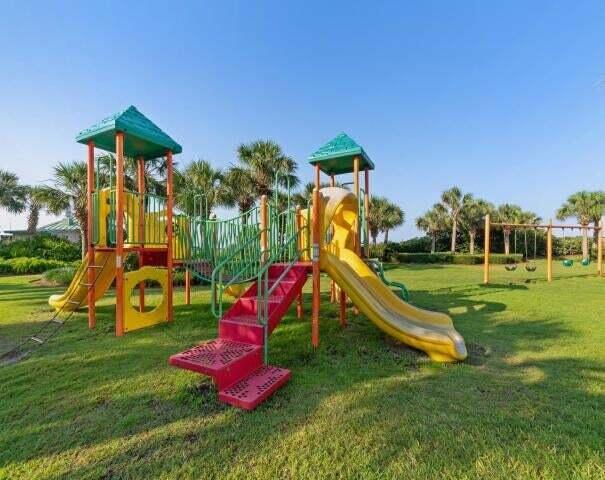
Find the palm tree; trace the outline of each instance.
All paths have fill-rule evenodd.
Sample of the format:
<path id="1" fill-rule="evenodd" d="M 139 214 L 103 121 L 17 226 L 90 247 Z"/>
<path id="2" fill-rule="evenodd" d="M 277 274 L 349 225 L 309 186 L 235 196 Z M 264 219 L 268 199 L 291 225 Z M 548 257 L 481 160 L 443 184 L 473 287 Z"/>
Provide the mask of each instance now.
<path id="1" fill-rule="evenodd" d="M 403 210 L 396 204 L 388 201 L 387 206 L 383 220 L 382 226 L 382 230 L 384 233 L 384 243 L 387 244 L 388 243 L 389 231 L 403 224 L 405 220 L 405 214 Z"/>
<path id="2" fill-rule="evenodd" d="M 443 192 L 441 196 L 441 204 L 447 209 L 451 222 L 452 234 L 451 241 L 451 252 L 454 253 L 456 246 L 456 239 L 459 217 L 460 213 L 467 202 L 469 202 L 472 198 L 471 194 L 463 194 L 460 188 L 455 186 Z"/>
<path id="3" fill-rule="evenodd" d="M 496 218 L 498 222 L 506 224 L 518 223 L 523 210 L 517 205 L 505 203 L 506 204 L 499 205 L 495 213 Z M 512 227 L 508 225 L 503 225 L 504 247 L 504 252 L 507 256 L 510 252 L 510 234 L 512 231 Z"/>
<path id="4" fill-rule="evenodd" d="M 237 167 L 232 167 L 226 173 L 223 178 L 222 182 L 221 203 L 228 207 L 237 207 L 240 214 L 245 213 L 253 207 L 256 201 L 257 197 L 253 179 L 247 170 Z"/>
<path id="5" fill-rule="evenodd" d="M 438 233 L 449 228 L 449 218 L 446 209 L 440 204 L 436 204 L 422 216 L 416 219 L 416 227 L 425 232 L 431 237 L 431 253 L 435 253 L 436 245 L 436 238 Z"/>
<path id="6" fill-rule="evenodd" d="M 222 191 L 221 181 L 223 180 L 223 175 L 221 169 L 215 169 L 208 161 L 199 159 L 189 164 L 183 170 L 175 169 L 174 176 L 175 204 L 186 213 L 191 216 L 194 213 L 196 202 L 199 206 L 201 202 L 208 210 L 204 213 L 210 215 L 214 207 L 222 201 L 221 195 Z"/>
<path id="7" fill-rule="evenodd" d="M 34 234 L 37 232 L 37 228 L 39 221 L 39 215 L 41 210 L 46 206 L 47 202 L 45 195 L 45 191 L 44 187 L 38 186 L 27 186 L 27 207 L 28 211 L 27 216 L 27 230 L 28 234 Z"/>
<path id="8" fill-rule="evenodd" d="M 280 187 L 296 188 L 300 182 L 296 175 L 297 165 L 293 159 L 283 153 L 282 149 L 276 142 L 269 140 L 259 140 L 246 144 L 242 144 L 237 148 L 238 166 L 232 166 L 231 170 L 236 170 L 235 177 L 243 175 L 236 169 L 241 169 L 247 173 L 253 185 L 256 198 L 265 195 L 271 197 L 275 188 L 276 178 Z"/>
<path id="9" fill-rule="evenodd" d="M 579 224 L 582 225 L 582 252 L 584 258 L 588 258 L 589 254 L 588 249 L 588 231 L 586 227 L 592 222 L 595 222 L 595 226 L 599 222 L 604 210 L 604 192 L 579 191 L 569 196 L 557 211 L 556 216 L 559 220 L 564 220 L 571 217 L 576 217 Z"/>
<path id="10" fill-rule="evenodd" d="M 79 227 L 82 241 L 82 256 L 84 257 L 88 243 L 87 232 L 87 221 L 88 217 L 87 204 L 87 166 L 86 162 L 74 162 L 70 163 L 59 163 L 54 169 L 52 185 L 41 187 L 40 195 L 42 196 L 49 212 L 56 215 L 73 211 L 74 216 Z"/>
<path id="11" fill-rule="evenodd" d="M 467 201 L 467 202 L 460 214 L 460 219 L 462 227 L 469 233 L 469 250 L 470 254 L 474 254 L 476 236 L 479 230 L 483 227 L 485 216 L 493 210 L 493 205 L 486 201 L 481 199 L 474 199 L 474 198 Z"/>
<path id="12" fill-rule="evenodd" d="M 20 213 L 25 209 L 27 188 L 19 184 L 19 179 L 17 175 L 8 171 L 0 169 L 0 207 L 6 210 L 10 213 Z"/>
<path id="13" fill-rule="evenodd" d="M 372 243 L 376 246 L 378 235 L 383 229 L 389 206 L 389 201 L 384 197 L 375 195 L 371 197 L 369 215 L 367 219 L 370 235 L 372 238 Z"/>
<path id="14" fill-rule="evenodd" d="M 376 244 L 378 234 L 382 232 L 385 234 L 384 243 L 388 242 L 389 231 L 403 224 L 405 220 L 405 215 L 402 209 L 397 205 L 385 198 L 380 196 L 372 196 L 370 203 L 369 215 L 367 219 L 369 229 L 373 244 Z"/>
<path id="15" fill-rule="evenodd" d="M 166 158 L 163 157 L 154 159 L 148 159 L 144 161 L 145 192 L 166 197 L 166 187 L 165 176 L 167 167 Z M 116 165 L 115 156 L 110 153 L 104 153 L 97 156 L 96 161 L 99 167 L 95 174 L 100 175 L 102 184 L 108 184 L 110 176 L 115 189 Z M 137 180 L 138 164 L 138 160 L 131 157 L 125 157 L 124 166 L 124 189 L 137 192 L 138 188 Z"/>

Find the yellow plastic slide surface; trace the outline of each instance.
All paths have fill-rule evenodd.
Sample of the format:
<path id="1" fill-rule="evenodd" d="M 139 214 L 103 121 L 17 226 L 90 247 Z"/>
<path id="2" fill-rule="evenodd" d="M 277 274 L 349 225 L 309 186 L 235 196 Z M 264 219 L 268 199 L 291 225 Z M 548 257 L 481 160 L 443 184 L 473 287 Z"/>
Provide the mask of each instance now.
<path id="1" fill-rule="evenodd" d="M 379 328 L 396 339 L 424 351 L 435 361 L 454 361 L 466 359 L 467 354 L 464 338 L 455 330 L 451 318 L 445 314 L 421 309 L 411 305 L 401 299 L 387 287 L 352 249 L 354 240 L 351 231 L 356 219 L 357 200 L 350 192 L 336 187 L 321 189 L 324 197 L 323 210 L 323 229 L 328 228 L 332 223 L 334 233 L 331 242 L 322 246 L 320 266 L 345 292 L 359 309 Z"/>
<path id="2" fill-rule="evenodd" d="M 87 295 L 88 289 L 86 285 L 87 281 L 88 260 L 87 259 L 82 262 L 80 267 L 77 271 L 69 287 L 63 294 L 53 295 L 49 298 L 49 305 L 58 310 L 68 311 L 87 305 Z M 95 265 L 104 267 L 101 269 L 94 269 L 94 273 L 96 280 L 94 285 L 95 295 L 95 300 L 99 299 L 103 296 L 115 277 L 115 252 L 95 252 Z"/>

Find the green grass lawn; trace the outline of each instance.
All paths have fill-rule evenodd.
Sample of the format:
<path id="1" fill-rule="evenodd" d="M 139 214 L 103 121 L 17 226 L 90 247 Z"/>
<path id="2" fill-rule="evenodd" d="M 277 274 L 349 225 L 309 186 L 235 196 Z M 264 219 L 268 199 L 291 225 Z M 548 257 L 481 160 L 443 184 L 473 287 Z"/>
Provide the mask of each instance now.
<path id="1" fill-rule="evenodd" d="M 290 383 L 252 413 L 221 405 L 206 378 L 167 366 L 171 354 L 216 335 L 217 321 L 210 315 L 207 289 L 195 289 L 191 306 L 184 305 L 182 291 L 176 291 L 175 322 L 114 338 L 113 298 L 109 295 L 98 306 L 98 328 L 88 331 L 84 312 L 74 316 L 59 335 L 22 362 L 0 367 L 0 478 L 262 478 L 377 478 L 418 479 L 605 478 L 605 280 L 594 277 L 594 268 L 555 266 L 555 282 L 546 284 L 543 262 L 535 273 L 504 271 L 503 266 L 493 266 L 492 285 L 484 288 L 480 266 L 412 265 L 387 271 L 389 277 L 406 283 L 416 305 L 451 313 L 458 331 L 465 337 L 470 354 L 468 361 L 456 365 L 432 364 L 425 355 L 390 341 L 362 316 L 349 315 L 349 327 L 340 330 L 335 306 L 322 302 L 321 345 L 316 352 L 310 347 L 309 293 L 306 297 L 307 316 L 297 321 L 293 308 L 270 340 L 270 362 L 293 370 Z M 48 296 L 61 290 L 30 285 L 31 277 L 0 277 L 0 340 L 25 334 L 49 316 Z"/>

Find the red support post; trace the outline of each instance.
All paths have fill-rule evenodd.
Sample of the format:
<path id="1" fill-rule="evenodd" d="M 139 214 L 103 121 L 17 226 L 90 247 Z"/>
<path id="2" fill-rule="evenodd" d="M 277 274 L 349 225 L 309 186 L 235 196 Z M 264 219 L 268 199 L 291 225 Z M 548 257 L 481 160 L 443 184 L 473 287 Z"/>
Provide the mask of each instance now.
<path id="1" fill-rule="evenodd" d="M 167 320 L 170 322 L 173 321 L 173 237 L 173 152 L 169 149 L 166 153 L 167 161 L 167 207 L 166 219 L 167 223 L 166 227 L 167 239 L 167 267 L 168 273 L 167 290 L 168 316 Z"/>
<path id="2" fill-rule="evenodd" d="M 93 235 L 94 230 L 93 223 L 96 220 L 93 215 L 95 210 L 93 203 L 94 181 L 94 142 L 90 141 L 88 144 L 87 169 L 87 259 L 88 263 L 87 276 L 88 291 L 87 292 L 88 314 L 88 325 L 90 329 L 96 328 L 95 297 L 95 269 L 91 267 L 95 265 L 95 251 Z"/>

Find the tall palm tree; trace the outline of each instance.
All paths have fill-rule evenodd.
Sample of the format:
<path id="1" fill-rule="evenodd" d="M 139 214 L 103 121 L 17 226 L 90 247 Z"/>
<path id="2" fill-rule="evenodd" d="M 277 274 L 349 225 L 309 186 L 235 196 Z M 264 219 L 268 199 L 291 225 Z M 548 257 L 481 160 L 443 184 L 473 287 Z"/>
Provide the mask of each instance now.
<path id="1" fill-rule="evenodd" d="M 382 230 L 384 233 L 384 243 L 387 245 L 389 236 L 389 231 L 403 224 L 405 220 L 405 214 L 403 210 L 396 204 L 392 202 L 388 201 L 387 206 L 383 220 L 382 226 Z"/>
<path id="2" fill-rule="evenodd" d="M 451 223 L 451 252 L 454 253 L 456 248 L 456 237 L 460 213 L 467 202 L 469 202 L 472 198 L 472 194 L 463 194 L 460 188 L 455 186 L 443 192 L 441 196 L 441 204 L 447 209 Z"/>
<path id="3" fill-rule="evenodd" d="M 299 180 L 296 175 L 297 165 L 295 161 L 290 157 L 284 154 L 283 150 L 276 142 L 269 140 L 259 140 L 246 144 L 241 144 L 237 150 L 238 165 L 231 169 L 241 169 L 247 172 L 253 184 L 255 194 L 258 199 L 263 195 L 271 197 L 275 188 L 276 177 L 280 187 L 287 187 L 294 188 L 298 186 Z M 241 173 L 236 173 L 236 175 L 241 175 Z"/>
<path id="4" fill-rule="evenodd" d="M 436 204 L 422 216 L 416 219 L 416 227 L 431 237 L 431 253 L 435 253 L 436 247 L 436 238 L 438 233 L 449 229 L 449 218 L 446 209 L 440 204 Z"/>
<path id="5" fill-rule="evenodd" d="M 0 207 L 6 210 L 10 213 L 20 213 L 25 209 L 26 203 L 27 188 L 19 184 L 19 179 L 17 175 L 8 171 L 0 169 Z"/>
<path id="6" fill-rule="evenodd" d="M 469 238 L 469 250 L 470 254 L 474 254 L 476 236 L 479 230 L 483 227 L 485 216 L 493 210 L 493 205 L 482 199 L 476 199 L 474 198 L 467 201 L 467 202 L 460 214 L 460 221 L 463 228 L 468 232 Z"/>
<path id="7" fill-rule="evenodd" d="M 232 167 L 225 174 L 222 182 L 221 203 L 229 207 L 237 207 L 240 213 L 244 213 L 253 207 L 258 197 L 256 191 L 253 179 L 247 170 L 237 167 Z"/>
<path id="8" fill-rule="evenodd" d="M 587 258 L 589 254 L 588 249 L 588 231 L 586 227 L 592 222 L 598 222 L 603 214 L 604 206 L 604 196 L 603 192 L 599 192 L 579 191 L 569 196 L 557 211 L 555 216 L 560 220 L 564 220 L 571 217 L 576 217 L 579 224 L 582 225 L 582 249 L 583 257 Z"/>
<path id="9" fill-rule="evenodd" d="M 495 212 L 495 216 L 498 222 L 507 224 L 514 223 L 518 223 L 523 210 L 517 205 L 505 203 L 498 206 Z M 503 226 L 504 252 L 507 256 L 510 252 L 510 233 L 512 232 L 513 228 L 508 225 Z"/>
<path id="10" fill-rule="evenodd" d="M 28 234 L 34 234 L 37 232 L 37 228 L 39 221 L 40 212 L 47 204 L 44 187 L 38 186 L 27 186 L 27 198 L 26 202 L 27 206 L 27 230 Z"/>
<path id="11" fill-rule="evenodd" d="M 40 195 L 43 197 L 46 207 L 50 213 L 57 215 L 64 213 L 68 213 L 72 210 L 80 231 L 82 242 L 82 257 L 86 252 L 86 247 L 88 243 L 87 232 L 87 221 L 88 217 L 87 204 L 87 163 L 83 162 L 60 163 L 54 167 L 53 172 L 52 185 L 41 187 Z"/>
<path id="12" fill-rule="evenodd" d="M 200 213 L 210 215 L 214 207 L 222 201 L 221 197 L 223 174 L 220 169 L 216 169 L 206 160 L 199 159 L 190 163 L 183 170 L 175 169 L 174 176 L 175 204 L 188 215 L 192 215 L 197 206 L 201 203 L 203 207 L 207 208 L 207 212 Z"/>
<path id="13" fill-rule="evenodd" d="M 400 207 L 384 197 L 378 196 L 372 196 L 370 203 L 369 215 L 367 219 L 369 229 L 373 244 L 375 245 L 377 240 L 378 234 L 382 232 L 385 234 L 384 243 L 388 243 L 389 231 L 403 224 L 405 220 L 405 214 Z"/>
<path id="14" fill-rule="evenodd" d="M 375 195 L 371 197 L 369 215 L 367 219 L 370 235 L 372 238 L 372 243 L 376 246 L 378 234 L 383 230 L 385 222 L 385 217 L 387 216 L 389 205 L 389 200 L 383 197 Z"/>

